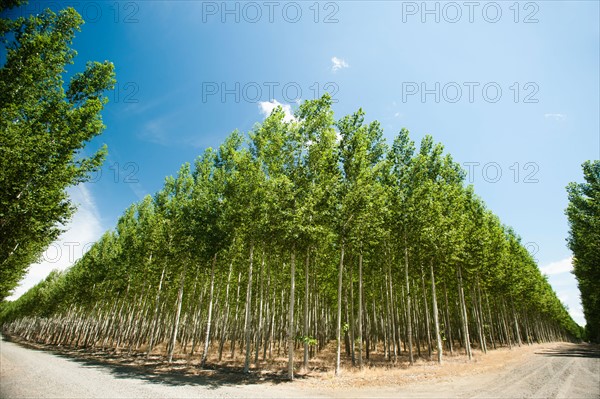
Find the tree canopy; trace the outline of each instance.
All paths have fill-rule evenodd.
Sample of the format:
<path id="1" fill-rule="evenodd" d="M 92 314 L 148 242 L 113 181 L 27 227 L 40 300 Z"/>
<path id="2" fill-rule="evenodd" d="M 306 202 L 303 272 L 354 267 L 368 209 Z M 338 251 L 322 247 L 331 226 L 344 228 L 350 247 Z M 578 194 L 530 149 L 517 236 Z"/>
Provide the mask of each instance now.
<path id="1" fill-rule="evenodd" d="M 586 330 L 589 339 L 595 342 L 600 342 L 600 160 L 583 162 L 582 166 L 585 183 L 579 183 L 572 182 L 567 187 L 569 203 L 566 212 L 570 227 L 568 245 L 573 253 L 573 272 L 578 282 L 584 314 L 587 323 Z"/>
<path id="2" fill-rule="evenodd" d="M 35 262 L 50 243 L 57 238 L 75 210 L 64 189 L 87 180 L 92 172 L 100 167 L 106 155 L 105 146 L 88 157 L 83 152 L 86 143 L 101 133 L 104 128 L 100 114 L 107 100 L 103 93 L 115 84 L 113 63 L 107 62 L 89 62 L 83 72 L 73 74 L 65 86 L 66 65 L 72 64 L 77 52 L 71 48 L 75 34 L 83 23 L 81 16 L 71 7 L 57 13 L 47 10 L 38 15 L 14 19 L 0 18 L 0 33 L 6 60 L 0 69 L 0 299 L 7 297 L 25 274 L 29 265 Z M 20 0 L 2 3 L 7 8 L 23 4 Z"/>
<path id="3" fill-rule="evenodd" d="M 114 230 L 107 232 L 70 270 L 54 273 L 16 301 L 3 305 L 0 316 L 5 331 L 45 342 L 88 347 L 126 348 L 151 354 L 161 350 L 170 360 L 179 353 L 194 353 L 203 341 L 203 365 L 207 350 L 214 349 L 209 361 L 220 362 L 224 351 L 245 355 L 245 371 L 280 352 L 288 354 L 288 377 L 294 378 L 296 348 L 304 348 L 304 367 L 333 341 L 338 372 L 342 361 L 361 366 L 377 355 L 395 363 L 400 356 L 425 357 L 463 349 L 471 357 L 472 349 L 579 338 L 581 332 L 514 231 L 503 224 L 464 181 L 465 173 L 439 142 L 426 135 L 417 147 L 404 128 L 388 146 L 379 122 L 366 122 L 364 110 L 335 120 L 330 95 L 302 103 L 289 121 L 280 106 L 246 135 L 235 130 L 217 149 L 208 148 L 192 165 L 184 164 L 175 177 L 167 177 L 163 189 L 126 209 Z"/>

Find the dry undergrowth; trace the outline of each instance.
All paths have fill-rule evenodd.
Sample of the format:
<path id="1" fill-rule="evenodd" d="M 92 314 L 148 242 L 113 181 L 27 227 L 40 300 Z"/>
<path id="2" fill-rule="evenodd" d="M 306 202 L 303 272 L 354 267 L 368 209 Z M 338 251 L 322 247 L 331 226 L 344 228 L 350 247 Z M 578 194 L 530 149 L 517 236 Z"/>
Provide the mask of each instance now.
<path id="1" fill-rule="evenodd" d="M 307 387 L 336 388 L 354 388 L 370 386 L 399 386 L 425 380 L 447 380 L 457 376 L 478 374 L 504 368 L 537 350 L 553 344 L 544 344 L 525 345 L 511 349 L 505 347 L 483 353 L 477 349 L 473 349 L 473 358 L 470 362 L 464 354 L 444 354 L 442 366 L 437 363 L 435 352 L 431 361 L 426 359 L 426 350 L 421 358 L 416 358 L 413 367 L 409 366 L 407 355 L 398 356 L 396 364 L 388 362 L 381 353 L 372 353 L 363 370 L 351 366 L 351 362 L 343 352 L 341 373 L 337 378 L 334 374 L 335 347 L 331 344 L 310 361 L 308 371 L 301 368 L 303 355 L 300 349 L 296 353 L 296 384 Z M 144 373 L 159 375 L 177 375 L 213 379 L 234 383 L 284 382 L 287 378 L 287 359 L 282 351 L 278 357 L 274 351 L 272 360 L 263 361 L 261 352 L 258 365 L 252 365 L 250 374 L 243 374 L 244 356 L 237 349 L 234 359 L 230 358 L 230 348 L 225 347 L 222 360 L 218 361 L 215 349 L 209 355 L 206 367 L 201 370 L 199 353 L 193 355 L 177 353 L 170 364 L 166 361 L 164 345 L 156 347 L 148 358 L 143 352 L 135 352 L 108 350 L 69 348 L 26 342 L 16 337 L 7 337 L 14 341 L 37 349 L 48 350 L 69 357 L 121 367 L 130 367 Z"/>

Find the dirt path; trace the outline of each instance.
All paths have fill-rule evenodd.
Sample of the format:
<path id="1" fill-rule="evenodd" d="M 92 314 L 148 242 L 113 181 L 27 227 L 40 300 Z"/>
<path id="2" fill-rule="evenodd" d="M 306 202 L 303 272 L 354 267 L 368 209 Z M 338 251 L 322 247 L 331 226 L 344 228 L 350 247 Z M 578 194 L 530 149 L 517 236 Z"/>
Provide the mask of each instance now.
<path id="1" fill-rule="evenodd" d="M 341 378 L 335 379 L 328 373 L 318 373 L 292 383 L 258 378 L 247 380 L 221 373 L 211 376 L 192 376 L 181 373 L 151 374 L 138 367 L 105 363 L 88 359 L 78 359 L 55 353 L 30 349 L 3 339 L 0 343 L 0 398 L 22 398 L 26 397 L 63 398 L 87 397 L 96 398 L 157 398 L 161 397 L 178 398 L 202 397 L 213 398 L 243 397 L 248 398 L 298 398 L 302 397 L 341 398 L 355 397 L 366 398 L 377 397 L 436 398 L 442 397 L 461 398 L 479 397 L 484 398 L 600 398 L 600 349 L 587 345 L 559 344 L 526 346 L 512 350 L 502 349 L 477 356 L 475 361 L 470 363 L 459 357 L 450 359 L 441 367 L 434 363 L 422 362 L 411 368 L 382 370 L 377 369 L 360 372 L 346 372 Z"/>

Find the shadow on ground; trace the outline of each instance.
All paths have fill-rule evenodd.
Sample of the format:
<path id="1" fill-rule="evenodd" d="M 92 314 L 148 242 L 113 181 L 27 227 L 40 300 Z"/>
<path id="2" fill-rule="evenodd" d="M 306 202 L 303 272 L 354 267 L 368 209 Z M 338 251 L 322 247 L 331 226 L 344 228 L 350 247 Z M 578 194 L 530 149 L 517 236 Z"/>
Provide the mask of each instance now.
<path id="1" fill-rule="evenodd" d="M 540 355 L 548 357 L 566 357 L 589 358 L 600 358 L 600 346 L 591 344 L 581 344 L 575 347 L 569 347 L 565 346 L 550 350 L 550 349 L 535 353 L 536 355 Z"/>
<path id="2" fill-rule="evenodd" d="M 92 352 L 81 349 L 59 349 L 46 345 L 33 345 L 4 335 L 4 339 L 30 349 L 41 350 L 78 363 L 85 367 L 102 369 L 108 372 L 116 378 L 144 380 L 151 383 L 178 386 L 184 385 L 201 386 L 211 389 L 229 386 L 250 385 L 269 383 L 278 384 L 289 382 L 285 372 L 252 370 L 247 374 L 243 373 L 243 368 L 208 364 L 203 369 L 188 362 L 184 359 L 179 359 L 169 363 L 161 356 L 152 356 L 148 359 L 143 354 L 120 355 L 104 352 Z M 310 377 L 303 374 L 296 374 L 294 379 L 305 379 Z"/>

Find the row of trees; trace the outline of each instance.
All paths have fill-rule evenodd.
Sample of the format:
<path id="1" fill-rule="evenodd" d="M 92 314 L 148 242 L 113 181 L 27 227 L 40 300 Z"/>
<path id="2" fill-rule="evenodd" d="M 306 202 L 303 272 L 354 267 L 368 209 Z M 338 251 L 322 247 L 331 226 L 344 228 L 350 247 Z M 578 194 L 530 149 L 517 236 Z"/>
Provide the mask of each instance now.
<path id="1" fill-rule="evenodd" d="M 3 331 L 46 343 L 165 354 L 170 362 L 176 354 L 199 354 L 202 365 L 244 355 L 244 369 L 287 355 L 288 375 L 293 378 L 296 364 L 309 368 L 310 360 L 324 350 L 335 350 L 335 373 L 339 372 L 342 358 L 359 368 L 378 359 L 396 363 L 403 357 L 412 364 L 416 356 L 441 360 L 444 355 L 461 351 L 471 357 L 473 348 L 485 351 L 498 346 L 576 338 L 580 328 L 574 323 L 514 231 L 503 225 L 464 182 L 464 171 L 427 135 L 417 149 L 405 129 L 387 146 L 379 122 L 366 123 L 362 110 L 335 121 L 329 96 L 302 103 L 289 123 L 280 107 L 246 136 L 234 131 L 217 150 L 207 149 L 192 166 L 184 164 L 176 177 L 168 177 L 162 190 L 125 210 L 114 231 L 107 232 L 68 272 L 54 273 L 16 301 L 2 306 Z"/>
<path id="2" fill-rule="evenodd" d="M 600 342 L 600 160 L 585 161 L 582 165 L 585 183 L 570 183 L 567 187 L 569 202 L 566 212 L 570 226 L 568 244 L 573 253 L 574 274 L 578 282 L 586 323 L 586 333 L 588 338 L 595 342 Z"/>
<path id="3" fill-rule="evenodd" d="M 70 48 L 75 33 L 83 22 L 79 14 L 71 7 L 56 14 L 49 10 L 34 16 L 12 19 L 0 17 L 0 44 L 4 62 L 0 69 L 0 300 L 6 298 L 26 273 L 27 269 L 61 233 L 61 225 L 65 225 L 73 214 L 74 208 L 64 188 L 87 180 L 91 172 L 99 168 L 107 153 L 103 147 L 89 158 L 80 153 L 86 142 L 101 133 L 103 129 L 100 113 L 107 100 L 103 93 L 115 85 L 113 63 L 89 62 L 84 72 L 74 74 L 65 88 L 63 80 L 66 66 L 73 63 L 76 52 Z M 0 3 L 0 12 L 25 3 L 21 0 L 11 0 Z"/>

